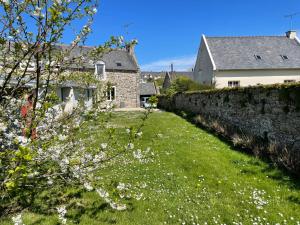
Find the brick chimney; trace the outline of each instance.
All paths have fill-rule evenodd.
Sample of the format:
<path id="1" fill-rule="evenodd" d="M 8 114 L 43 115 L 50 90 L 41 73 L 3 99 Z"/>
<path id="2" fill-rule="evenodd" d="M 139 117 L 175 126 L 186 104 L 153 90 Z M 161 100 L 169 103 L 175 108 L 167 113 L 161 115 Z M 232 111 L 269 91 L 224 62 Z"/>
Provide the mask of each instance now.
<path id="1" fill-rule="evenodd" d="M 286 32 L 286 36 L 290 39 L 295 39 L 297 36 L 297 32 L 292 30 Z"/>

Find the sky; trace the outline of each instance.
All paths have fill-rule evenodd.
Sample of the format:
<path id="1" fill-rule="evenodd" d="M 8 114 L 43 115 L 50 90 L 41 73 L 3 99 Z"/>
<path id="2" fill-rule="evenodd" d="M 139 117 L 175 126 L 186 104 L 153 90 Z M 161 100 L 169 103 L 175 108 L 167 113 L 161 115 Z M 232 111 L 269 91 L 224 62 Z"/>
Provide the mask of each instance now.
<path id="1" fill-rule="evenodd" d="M 210 1 L 198 0 L 102 0 L 95 18 L 95 23 L 93 27 L 93 32 L 90 36 L 87 42 L 88 45 L 99 45 L 113 35 L 117 36 L 122 35 L 128 40 L 136 38 L 139 42 L 135 50 L 138 61 L 142 71 L 163 71 L 170 70 L 170 64 L 173 63 L 176 71 L 184 71 L 189 70 L 194 67 L 196 57 L 200 43 L 201 35 L 212 36 L 231 36 L 284 35 L 285 32 L 290 29 L 290 20 L 284 15 L 300 12 L 300 0 L 210 0 Z M 300 14 L 295 16 L 293 21 L 294 25 L 292 29 L 300 31 Z"/>

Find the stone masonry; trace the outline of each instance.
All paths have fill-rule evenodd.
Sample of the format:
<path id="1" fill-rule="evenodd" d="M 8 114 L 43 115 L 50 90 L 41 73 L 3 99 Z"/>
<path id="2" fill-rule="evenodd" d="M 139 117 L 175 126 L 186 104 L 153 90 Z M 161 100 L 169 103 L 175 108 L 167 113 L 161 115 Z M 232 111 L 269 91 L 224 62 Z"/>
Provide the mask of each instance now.
<path id="1" fill-rule="evenodd" d="M 139 97 L 139 76 L 140 78 L 139 72 L 132 72 L 128 71 L 124 72 L 116 71 L 118 72 L 108 72 L 110 71 L 106 72 L 107 76 L 107 81 L 111 83 L 111 85 L 116 87 L 116 98 L 114 102 L 113 100 L 113 104 L 118 108 L 135 108 L 140 106 Z"/>
<path id="2" fill-rule="evenodd" d="M 245 141 L 253 144 L 246 146 L 254 149 L 259 145 L 258 155 L 276 155 L 276 162 L 282 161 L 285 164 L 284 160 L 290 161 L 294 160 L 293 165 L 283 165 L 287 167 L 299 167 L 287 169 L 300 171 L 300 84 L 294 85 L 283 85 L 263 86 L 243 88 L 206 91 L 198 93 L 180 93 L 170 98 L 162 95 L 159 99 L 159 107 L 171 111 L 182 111 L 192 113 L 201 124 L 220 133 L 222 133 L 233 141 L 235 137 L 239 137 Z M 289 154 L 284 154 L 285 150 Z"/>

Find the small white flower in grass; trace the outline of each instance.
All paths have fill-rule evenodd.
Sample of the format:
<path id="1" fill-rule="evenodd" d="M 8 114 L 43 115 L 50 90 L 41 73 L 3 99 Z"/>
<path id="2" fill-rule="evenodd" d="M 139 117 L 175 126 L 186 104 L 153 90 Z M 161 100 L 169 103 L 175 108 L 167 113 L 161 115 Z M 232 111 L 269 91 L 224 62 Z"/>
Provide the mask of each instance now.
<path id="1" fill-rule="evenodd" d="M 135 135 L 138 137 L 141 137 L 143 133 L 144 132 L 139 132 Z"/>
<path id="2" fill-rule="evenodd" d="M 134 144 L 132 143 L 130 143 L 127 145 L 127 149 L 131 150 L 134 149 Z"/>
<path id="3" fill-rule="evenodd" d="M 92 191 L 93 189 L 92 185 L 88 182 L 85 182 L 84 184 L 84 188 L 88 191 Z"/>
<path id="4" fill-rule="evenodd" d="M 139 201 L 139 199 L 140 201 L 143 196 L 143 193 L 139 194 L 137 194 L 135 195 L 135 199 Z"/>
<path id="5" fill-rule="evenodd" d="M 22 214 L 21 213 L 17 215 L 13 217 L 12 216 L 12 220 L 14 224 L 15 225 L 24 225 L 23 221 L 22 220 Z"/>
<path id="6" fill-rule="evenodd" d="M 127 206 L 124 204 L 119 204 L 112 202 L 111 201 L 110 206 L 114 209 L 119 211 L 123 211 L 127 209 Z"/>
<path id="7" fill-rule="evenodd" d="M 119 183 L 117 187 L 117 189 L 121 191 L 125 189 L 126 187 L 127 186 L 123 183 Z"/>
<path id="8" fill-rule="evenodd" d="M 66 213 L 67 213 L 66 206 L 61 206 L 56 208 L 58 213 L 59 220 L 60 220 L 62 224 L 66 224 L 67 220 L 65 217 Z"/>
<path id="9" fill-rule="evenodd" d="M 131 133 L 131 130 L 130 129 L 126 129 L 126 133 L 129 134 Z"/>
<path id="10" fill-rule="evenodd" d="M 105 189 L 99 188 L 97 189 L 96 190 L 97 194 L 98 193 L 100 197 L 105 198 L 109 197 L 109 193 L 104 190 Z"/>
<path id="11" fill-rule="evenodd" d="M 103 143 L 99 146 L 104 150 L 107 148 L 108 144 L 107 143 Z"/>
<path id="12" fill-rule="evenodd" d="M 160 133 L 156 135 L 160 138 L 164 137 L 163 136 L 163 134 L 160 134 Z"/>
<path id="13" fill-rule="evenodd" d="M 140 149 L 139 149 L 133 152 L 133 154 L 134 158 L 138 159 L 142 159 L 143 157 L 142 153 Z"/>

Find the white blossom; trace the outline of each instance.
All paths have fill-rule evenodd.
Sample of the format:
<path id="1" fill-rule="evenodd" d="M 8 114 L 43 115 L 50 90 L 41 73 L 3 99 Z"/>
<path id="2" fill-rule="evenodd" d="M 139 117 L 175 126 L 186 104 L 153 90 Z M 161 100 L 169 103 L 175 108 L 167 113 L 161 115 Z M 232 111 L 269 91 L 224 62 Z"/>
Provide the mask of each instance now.
<path id="1" fill-rule="evenodd" d="M 84 188 L 88 191 L 92 191 L 93 189 L 92 185 L 88 182 L 85 182 L 84 184 Z"/>
<path id="2" fill-rule="evenodd" d="M 67 219 L 65 218 L 66 212 L 67 214 L 66 206 L 61 206 L 56 208 L 58 213 L 59 220 L 60 220 L 62 224 L 66 224 L 67 223 Z"/>
<path id="3" fill-rule="evenodd" d="M 22 214 L 21 213 L 17 215 L 13 217 L 12 216 L 12 220 L 14 224 L 15 225 L 24 225 L 23 221 L 22 220 Z"/>

